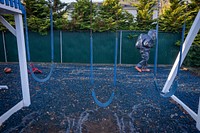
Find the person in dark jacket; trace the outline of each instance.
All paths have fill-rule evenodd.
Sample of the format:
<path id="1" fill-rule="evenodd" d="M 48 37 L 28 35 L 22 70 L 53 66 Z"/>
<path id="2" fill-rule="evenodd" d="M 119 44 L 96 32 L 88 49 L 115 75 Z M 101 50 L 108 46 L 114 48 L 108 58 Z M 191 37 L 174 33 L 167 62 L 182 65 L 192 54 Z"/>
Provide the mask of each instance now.
<path id="1" fill-rule="evenodd" d="M 156 30 L 150 30 L 149 29 L 148 34 L 140 34 L 136 43 L 136 48 L 138 48 L 141 55 L 142 60 L 135 66 L 135 69 L 140 72 L 145 71 L 145 72 L 149 72 L 151 70 L 147 68 L 147 63 L 149 59 L 150 49 L 154 46 L 154 42 L 156 38 Z"/>

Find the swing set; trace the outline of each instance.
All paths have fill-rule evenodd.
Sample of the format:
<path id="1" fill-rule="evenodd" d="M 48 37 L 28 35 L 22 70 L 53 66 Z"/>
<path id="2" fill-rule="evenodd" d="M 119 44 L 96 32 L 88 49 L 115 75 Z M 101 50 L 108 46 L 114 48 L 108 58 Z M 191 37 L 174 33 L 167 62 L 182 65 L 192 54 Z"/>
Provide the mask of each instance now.
<path id="1" fill-rule="evenodd" d="M 6 120 L 13 114 L 22 108 L 30 105 L 31 103 L 30 99 L 29 84 L 27 70 L 26 53 L 25 48 L 27 51 L 27 58 L 30 63 L 30 56 L 28 38 L 28 32 L 26 18 L 26 13 L 24 8 L 21 4 L 20 0 L 0 0 L 0 22 L 12 33 L 16 36 L 18 49 L 19 61 L 20 70 L 21 84 L 23 97 L 22 101 L 21 101 L 1 116 L 0 117 L 0 126 Z M 196 122 L 196 126 L 199 131 L 200 129 L 200 101 L 199 99 L 198 113 L 196 113 L 192 110 L 174 95 L 176 90 L 177 86 L 173 87 L 176 89 L 170 89 L 173 82 L 178 76 L 179 71 L 180 67 L 188 52 L 200 28 L 200 11 L 199 11 L 186 38 L 182 45 L 182 46 L 174 64 L 169 75 L 161 92 L 160 91 L 161 96 L 166 97 L 170 97 L 182 106 L 191 116 Z M 50 12 L 51 34 L 51 67 L 50 72 L 46 78 L 42 79 L 36 77 L 31 66 L 28 66 L 30 72 L 34 79 L 39 82 L 44 82 L 50 79 L 54 66 L 53 59 L 54 61 L 54 54 L 53 56 L 54 51 L 53 42 L 53 24 L 52 5 L 51 6 Z M 94 84 L 93 65 L 93 41 L 92 28 L 90 31 L 90 81 L 92 86 Z M 93 88 L 92 92 L 92 96 L 96 104 L 101 107 L 106 107 L 110 105 L 114 97 L 114 93 L 113 91 L 108 101 L 104 103 L 100 102 L 96 97 L 95 91 Z M 117 55 L 118 39 L 116 34 L 115 56 L 114 63 L 114 75 L 113 82 L 114 86 L 116 86 L 116 77 Z M 15 18 L 15 29 L 3 18 L 2 14 L 13 14 Z M 154 68 L 154 82 L 157 89 L 158 85 L 156 77 L 157 53 L 155 57 Z M 24 20 L 26 32 L 26 49 L 25 44 L 23 27 L 22 14 L 24 15 Z M 158 51 L 158 39 L 157 40 L 156 45 L 156 54 Z M 156 29 L 158 33 L 158 23 L 157 24 Z M 91 22 L 92 24 L 92 18 L 90 18 Z M 90 0 L 91 4 L 92 5 L 92 0 Z M 91 7 L 91 14 L 92 12 L 92 7 Z M 158 38 L 158 35 L 157 33 L 157 38 Z"/>

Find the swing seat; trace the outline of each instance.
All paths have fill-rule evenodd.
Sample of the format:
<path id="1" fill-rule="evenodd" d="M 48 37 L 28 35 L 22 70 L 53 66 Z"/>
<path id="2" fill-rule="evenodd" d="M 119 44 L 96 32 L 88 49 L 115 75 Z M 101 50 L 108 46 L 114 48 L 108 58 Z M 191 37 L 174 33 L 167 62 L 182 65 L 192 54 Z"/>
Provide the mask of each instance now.
<path id="1" fill-rule="evenodd" d="M 31 63 L 30 65 L 33 73 L 40 74 L 42 73 L 42 71 L 38 69 L 38 68 L 34 66 L 35 65 Z M 30 74 L 31 73 L 28 69 L 28 73 Z"/>
<path id="2" fill-rule="evenodd" d="M 32 68 L 33 73 L 38 74 L 42 74 L 42 71 L 37 68 Z M 30 74 L 31 73 L 28 69 L 28 73 Z"/>
<path id="3" fill-rule="evenodd" d="M 36 68 L 32 68 L 32 71 L 35 73 L 39 73 L 37 74 L 42 73 L 42 71 L 35 67 Z"/>

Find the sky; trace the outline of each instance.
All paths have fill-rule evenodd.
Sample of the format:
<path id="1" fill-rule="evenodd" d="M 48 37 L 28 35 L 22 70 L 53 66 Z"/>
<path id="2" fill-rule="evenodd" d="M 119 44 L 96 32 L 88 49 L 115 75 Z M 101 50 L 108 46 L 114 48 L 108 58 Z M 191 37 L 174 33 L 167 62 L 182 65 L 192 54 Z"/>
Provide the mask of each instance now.
<path id="1" fill-rule="evenodd" d="M 76 2 L 76 0 L 61 0 L 61 2 L 69 3 L 72 2 Z M 94 2 L 102 2 L 104 0 L 91 0 Z"/>

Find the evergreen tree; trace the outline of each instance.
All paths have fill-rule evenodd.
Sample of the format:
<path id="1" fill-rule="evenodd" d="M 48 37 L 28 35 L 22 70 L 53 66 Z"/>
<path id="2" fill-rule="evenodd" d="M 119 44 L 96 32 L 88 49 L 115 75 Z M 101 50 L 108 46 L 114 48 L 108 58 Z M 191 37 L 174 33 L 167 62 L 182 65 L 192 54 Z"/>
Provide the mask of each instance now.
<path id="1" fill-rule="evenodd" d="M 98 27 L 100 31 L 104 31 L 116 29 L 118 28 L 117 25 L 118 27 L 119 14 L 120 16 L 122 12 L 122 8 L 119 3 L 119 0 L 105 0 L 99 10 L 97 19 L 98 23 L 97 21 L 97 26 L 95 27 Z"/>
<path id="2" fill-rule="evenodd" d="M 91 5 L 89 0 L 77 0 L 77 1 L 74 5 L 74 9 L 72 13 L 71 29 L 72 30 L 86 30 L 90 29 L 90 17 L 92 16 L 94 16 L 96 7 L 95 6 L 93 3 L 91 8 L 90 5 L 91 7 Z M 92 13 L 91 15 L 90 10 L 92 7 Z M 93 18 L 95 17 L 91 17 Z"/>
<path id="3" fill-rule="evenodd" d="M 133 16 L 126 11 L 125 12 L 119 2 L 119 0 L 105 0 L 101 6 L 100 7 L 98 13 L 95 18 L 95 25 L 96 29 L 94 30 L 103 31 L 114 30 L 125 29 L 129 29 L 129 28 L 133 22 Z"/>
<path id="4" fill-rule="evenodd" d="M 66 14 L 67 11 L 68 13 L 69 5 L 70 4 L 64 3 L 63 3 L 59 0 L 54 0 L 53 10 L 54 12 L 53 16 L 54 18 L 54 29 L 62 29 L 62 30 L 66 29 L 68 25 L 68 21 L 66 17 L 65 19 L 64 15 Z"/>
<path id="5" fill-rule="evenodd" d="M 184 19 L 186 18 L 187 20 L 186 21 L 190 20 L 190 18 L 188 14 L 185 10 L 186 10 L 186 5 L 180 0 L 170 0 L 170 6 L 167 8 L 163 9 L 163 13 L 160 17 L 160 21 L 159 26 L 160 24 L 160 30 L 164 31 L 181 32 L 182 28 L 183 23 L 184 25 Z"/>
<path id="6" fill-rule="evenodd" d="M 192 45 L 185 61 L 184 62 L 185 65 L 190 66 L 196 67 L 200 67 L 200 33 L 198 33 Z M 188 8 L 187 10 L 188 14 L 187 18 L 189 18 L 188 21 L 186 21 L 187 28 L 186 32 L 186 36 L 189 31 L 190 27 L 191 27 L 196 16 L 200 9 L 200 1 L 198 0 L 191 0 L 191 3 L 189 3 Z"/>
<path id="7" fill-rule="evenodd" d="M 50 6 L 51 2 L 49 0 L 49 2 L 45 0 L 38 0 L 34 1 L 30 0 L 25 0 L 26 5 L 26 9 L 28 21 L 28 24 L 29 30 L 37 32 L 44 34 L 48 33 L 47 32 L 50 28 Z M 53 21 L 55 22 L 54 25 L 55 28 L 58 29 L 62 28 L 64 23 L 67 23 L 65 18 L 63 18 L 63 14 L 67 11 L 68 4 L 64 3 L 61 3 L 60 0 L 54 0 L 53 7 Z"/>
<path id="8" fill-rule="evenodd" d="M 137 0 L 140 2 L 136 4 L 133 4 L 133 7 L 134 5 L 137 9 L 137 16 L 136 20 L 137 26 L 137 30 L 148 30 L 154 27 L 155 29 L 155 25 L 152 25 L 155 20 L 153 20 L 153 12 L 156 8 L 156 0 Z"/>
<path id="9" fill-rule="evenodd" d="M 188 12 L 187 19 L 189 17 L 188 21 L 186 22 L 188 26 L 187 27 L 187 31 L 188 33 L 189 29 L 191 26 L 197 14 L 200 9 L 200 1 L 198 0 L 191 0 L 191 3 L 189 3 L 187 11 Z M 200 47 L 200 33 L 198 33 L 197 37 L 196 37 L 194 42 L 192 43 L 195 45 L 199 45 Z"/>
<path id="10" fill-rule="evenodd" d="M 42 33 L 43 34 L 47 33 L 47 29 L 49 28 L 50 24 L 49 15 L 50 11 L 49 9 L 48 2 L 44 0 L 25 0 L 25 1 L 26 6 L 25 4 L 26 9 L 27 17 L 28 26 L 29 30 L 36 32 Z"/>

